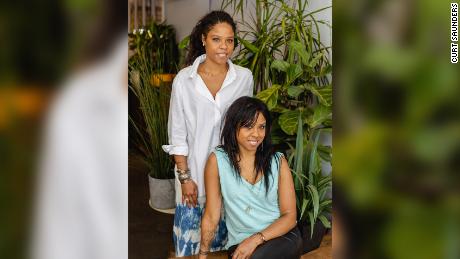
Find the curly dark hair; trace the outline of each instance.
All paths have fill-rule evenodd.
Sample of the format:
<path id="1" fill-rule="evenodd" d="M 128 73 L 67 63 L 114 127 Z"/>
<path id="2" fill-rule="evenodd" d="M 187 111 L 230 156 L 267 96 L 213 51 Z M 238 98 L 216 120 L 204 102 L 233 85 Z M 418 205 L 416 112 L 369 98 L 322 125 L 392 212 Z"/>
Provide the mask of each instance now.
<path id="1" fill-rule="evenodd" d="M 205 49 L 202 43 L 202 34 L 206 37 L 207 33 L 211 30 L 213 26 L 219 23 L 228 23 L 232 28 L 236 36 L 236 24 L 231 16 L 227 12 L 223 11 L 212 11 L 200 19 L 192 31 L 190 36 L 189 49 L 185 62 L 187 66 L 191 65 L 197 57 L 205 53 Z M 236 39 L 234 42 L 236 43 Z"/>
<path id="2" fill-rule="evenodd" d="M 224 120 L 224 124 L 221 135 L 221 144 L 223 145 L 218 146 L 226 152 L 237 177 L 241 180 L 241 175 L 239 163 L 239 147 L 237 139 L 237 135 L 240 128 L 245 127 L 254 126 L 259 115 L 263 115 L 266 120 L 266 134 L 262 144 L 259 145 L 256 151 L 255 162 L 256 180 L 259 174 L 263 174 L 265 186 L 266 194 L 268 193 L 269 185 L 269 179 L 271 175 L 271 161 L 275 155 L 277 163 L 279 163 L 279 154 L 274 152 L 270 135 L 272 120 L 270 113 L 266 105 L 258 99 L 251 97 L 243 96 L 234 101 L 227 111 Z"/>

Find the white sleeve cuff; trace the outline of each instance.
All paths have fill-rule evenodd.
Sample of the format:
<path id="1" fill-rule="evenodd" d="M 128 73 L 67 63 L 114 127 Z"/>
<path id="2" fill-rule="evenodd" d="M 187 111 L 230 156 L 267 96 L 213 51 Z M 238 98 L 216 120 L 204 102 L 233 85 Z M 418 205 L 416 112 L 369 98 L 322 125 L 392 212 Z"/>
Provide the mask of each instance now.
<path id="1" fill-rule="evenodd" d="M 188 154 L 188 148 L 187 146 L 183 146 L 167 145 L 162 145 L 163 150 L 171 155 L 182 155 L 187 156 Z"/>

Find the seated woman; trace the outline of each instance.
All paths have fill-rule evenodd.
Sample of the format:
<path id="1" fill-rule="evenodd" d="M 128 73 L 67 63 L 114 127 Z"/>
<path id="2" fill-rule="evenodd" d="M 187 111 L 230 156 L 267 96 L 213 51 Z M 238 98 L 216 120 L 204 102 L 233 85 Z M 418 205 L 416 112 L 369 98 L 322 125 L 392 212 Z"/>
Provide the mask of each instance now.
<path id="1" fill-rule="evenodd" d="M 205 169 L 206 208 L 201 224 L 201 242 L 199 258 L 206 258 L 212 240 L 221 214 L 222 201 L 228 232 L 228 242 L 226 246 L 230 258 L 262 258 L 266 259 L 299 258 L 302 243 L 299 231 L 296 226 L 296 200 L 292 176 L 286 160 L 282 154 L 273 150 L 269 133 L 271 126 L 271 117 L 266 105 L 258 99 L 247 97 L 241 97 L 230 106 L 226 114 L 221 137 L 222 145 L 216 148 L 208 159 Z"/>

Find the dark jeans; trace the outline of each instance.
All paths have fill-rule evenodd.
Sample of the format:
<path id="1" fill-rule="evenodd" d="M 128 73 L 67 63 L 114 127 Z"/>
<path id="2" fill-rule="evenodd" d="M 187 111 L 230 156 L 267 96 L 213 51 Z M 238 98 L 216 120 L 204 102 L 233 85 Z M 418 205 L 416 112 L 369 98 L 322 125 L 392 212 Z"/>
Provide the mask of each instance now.
<path id="1" fill-rule="evenodd" d="M 300 232 L 297 227 L 297 226 L 284 235 L 273 239 L 268 241 L 262 245 L 258 246 L 250 258 L 253 259 L 296 259 L 300 258 L 301 254 L 302 245 L 302 241 Z M 231 259 L 234 251 L 235 251 L 238 245 L 234 245 L 228 249 L 228 258 Z"/>

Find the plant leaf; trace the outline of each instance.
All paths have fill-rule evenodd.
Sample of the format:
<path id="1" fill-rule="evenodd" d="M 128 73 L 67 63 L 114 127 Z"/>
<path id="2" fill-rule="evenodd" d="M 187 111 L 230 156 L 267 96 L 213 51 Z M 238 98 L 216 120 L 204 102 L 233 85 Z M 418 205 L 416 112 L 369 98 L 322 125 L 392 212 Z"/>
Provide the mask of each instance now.
<path id="1" fill-rule="evenodd" d="M 316 155 L 319 138 L 320 134 L 320 130 L 315 130 L 313 133 L 311 138 L 310 141 L 314 140 L 313 141 L 310 154 L 309 161 L 309 168 L 308 170 L 309 178 L 312 179 L 314 173 L 317 171 L 318 167 L 316 161 L 316 159 L 317 155 Z M 313 184 L 313 182 L 314 181 L 310 180 L 310 184 Z"/>
<path id="2" fill-rule="evenodd" d="M 321 180 L 319 180 L 317 184 L 318 188 L 323 189 L 323 188 L 327 188 L 332 185 L 332 176 L 330 175 L 326 175 L 328 176 L 324 176 Z"/>
<path id="3" fill-rule="evenodd" d="M 281 105 L 278 104 L 276 107 L 271 110 L 272 112 L 283 113 L 289 111 L 290 111 L 290 110 L 286 108 Z"/>
<path id="4" fill-rule="evenodd" d="M 183 49 L 187 47 L 189 45 L 190 39 L 190 35 L 186 36 L 179 44 L 179 49 Z"/>
<path id="5" fill-rule="evenodd" d="M 276 107 L 276 106 L 278 99 L 278 92 L 281 86 L 279 85 L 272 85 L 272 86 L 258 93 L 256 97 L 268 105 L 266 106 L 271 110 Z"/>
<path id="6" fill-rule="evenodd" d="M 322 222 L 323 226 L 327 228 L 331 228 L 331 225 L 329 220 L 323 215 L 321 215 L 320 217 L 319 215 L 319 220 Z"/>
<path id="7" fill-rule="evenodd" d="M 332 156 L 332 150 L 330 146 L 327 146 L 319 145 L 317 150 L 320 158 L 324 161 L 329 162 L 331 162 Z"/>
<path id="8" fill-rule="evenodd" d="M 300 217 L 301 219 L 303 215 L 307 206 L 308 202 L 308 200 L 304 198 L 302 201 L 302 207 L 300 211 L 301 213 L 300 212 Z"/>
<path id="9" fill-rule="evenodd" d="M 318 106 L 314 108 L 314 111 L 313 115 L 308 117 L 307 122 L 311 128 L 314 128 L 318 126 L 327 119 L 331 117 L 332 116 L 332 112 L 330 108 L 323 105 L 318 105 Z"/>
<path id="10" fill-rule="evenodd" d="M 296 85 L 292 85 L 288 87 L 288 91 L 287 91 L 289 96 L 296 98 L 303 92 L 305 91 L 305 87 L 304 89 L 303 85 L 295 86 Z"/>
<path id="11" fill-rule="evenodd" d="M 290 64 L 288 69 L 287 71 L 289 82 L 289 83 L 294 82 L 301 74 L 302 76 L 303 71 L 300 65 L 296 64 Z"/>
<path id="12" fill-rule="evenodd" d="M 320 77 L 330 74 L 332 71 L 332 66 L 331 64 L 327 64 L 324 68 L 324 66 L 322 66 L 318 76 Z"/>
<path id="13" fill-rule="evenodd" d="M 314 225 L 316 220 L 314 218 L 312 212 L 308 212 L 310 223 L 310 228 L 311 232 L 310 234 L 310 238 L 312 238 L 313 233 L 314 229 Z"/>
<path id="14" fill-rule="evenodd" d="M 314 57 L 310 62 L 308 66 L 312 68 L 314 68 L 322 57 L 323 57 L 323 53 L 321 53 L 315 56 Z"/>
<path id="15" fill-rule="evenodd" d="M 279 119 L 278 120 L 280 126 L 283 131 L 289 135 L 293 135 L 295 132 L 297 128 L 299 112 L 298 110 L 294 110 L 292 111 L 288 111 L 280 115 Z"/>
<path id="16" fill-rule="evenodd" d="M 288 69 L 290 65 L 287 61 L 281 60 L 274 60 L 271 65 L 271 68 L 274 69 L 279 70 L 277 71 L 287 72 Z"/>
<path id="17" fill-rule="evenodd" d="M 308 86 L 307 89 L 311 91 L 314 95 L 318 97 L 319 102 L 325 106 L 331 106 L 332 102 L 332 85 L 330 84 L 326 86 L 318 89 L 318 88 L 312 86 Z"/>
<path id="18" fill-rule="evenodd" d="M 313 217 L 315 221 L 317 217 L 318 216 L 319 208 L 319 196 L 317 190 L 315 186 L 311 184 L 310 183 L 307 187 L 312 199 L 313 207 Z"/>
<path id="19" fill-rule="evenodd" d="M 292 40 L 289 44 L 289 51 L 293 51 L 298 54 L 301 60 L 304 65 L 308 65 L 308 61 L 310 57 L 310 56 L 304 44 L 303 44 L 298 41 Z"/>
<path id="20" fill-rule="evenodd" d="M 300 173 L 301 175 L 303 172 L 303 150 L 304 152 L 303 145 L 303 130 L 302 113 L 300 112 L 298 113 L 297 132 L 296 140 L 295 159 L 295 165 L 296 171 Z"/>
<path id="21" fill-rule="evenodd" d="M 247 41 L 240 37 L 237 37 L 239 42 L 241 42 L 244 46 L 245 47 L 251 51 L 253 53 L 258 53 L 259 51 L 259 49 L 254 45 L 248 41 Z"/>
<path id="22" fill-rule="evenodd" d="M 332 204 L 332 200 L 331 199 L 327 199 L 327 200 L 322 201 L 319 206 L 321 208 L 327 207 L 328 206 Z"/>

